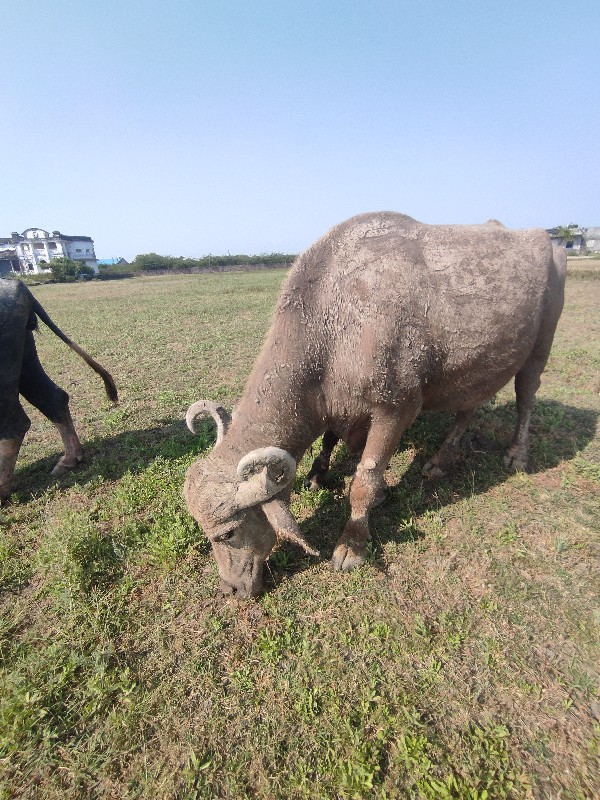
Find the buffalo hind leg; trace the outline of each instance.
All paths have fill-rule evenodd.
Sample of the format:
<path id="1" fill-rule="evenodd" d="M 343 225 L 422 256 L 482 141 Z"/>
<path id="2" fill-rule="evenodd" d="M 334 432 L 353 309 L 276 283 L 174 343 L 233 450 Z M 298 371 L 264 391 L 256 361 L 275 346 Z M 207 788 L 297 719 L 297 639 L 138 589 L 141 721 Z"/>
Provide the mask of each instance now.
<path id="1" fill-rule="evenodd" d="M 504 457 L 504 467 L 516 472 L 527 470 L 529 447 L 529 431 L 532 411 L 535 401 L 536 393 L 540 385 L 541 374 L 545 366 L 546 359 L 531 357 L 515 377 L 515 385 L 517 416 L 517 424 L 512 442 Z"/>
<path id="2" fill-rule="evenodd" d="M 454 462 L 458 454 L 461 439 L 473 416 L 475 408 L 457 412 L 455 417 L 454 426 L 438 451 L 424 466 L 422 472 L 425 477 L 432 478 L 436 478 L 443 477 Z"/>
<path id="3" fill-rule="evenodd" d="M 517 422 L 514 436 L 504 458 L 505 466 L 514 471 L 523 471 L 527 468 L 529 449 L 529 427 L 536 394 L 541 382 L 541 375 L 545 368 L 551 349 L 553 339 L 564 301 L 564 284 L 566 273 L 566 254 L 564 248 L 554 247 L 554 268 L 549 277 L 550 282 L 546 292 L 546 303 L 543 320 L 536 343 L 528 359 L 514 378 L 517 412 Z"/>
<path id="4" fill-rule="evenodd" d="M 304 482 L 304 487 L 313 490 L 317 490 L 321 488 L 325 485 L 326 477 L 329 469 L 331 456 L 339 438 L 333 431 L 328 430 L 323 435 L 321 451 L 314 460 L 310 470 Z"/>
<path id="5" fill-rule="evenodd" d="M 414 403 L 404 409 L 401 416 L 377 409 L 374 413 L 366 443 L 350 489 L 351 518 L 347 523 L 333 553 L 332 563 L 335 570 L 348 571 L 365 563 L 367 552 L 367 543 L 370 537 L 369 526 L 369 511 L 381 502 L 385 485 L 384 472 L 405 430 L 415 419 L 420 409 L 420 404 Z"/>
<path id="6" fill-rule="evenodd" d="M 62 473 L 69 469 L 77 467 L 83 461 L 83 448 L 76 431 L 69 411 L 67 407 L 67 417 L 64 421 L 54 423 L 60 434 L 62 439 L 65 452 L 51 471 L 54 476 Z"/>
<path id="7" fill-rule="evenodd" d="M 52 381 L 45 372 L 38 358 L 32 333 L 28 331 L 26 335 L 25 348 L 19 390 L 22 395 L 54 424 L 60 434 L 65 452 L 52 470 L 52 474 L 59 474 L 67 469 L 74 468 L 80 464 L 83 458 L 83 449 L 75 429 L 69 408 L 69 395 Z"/>

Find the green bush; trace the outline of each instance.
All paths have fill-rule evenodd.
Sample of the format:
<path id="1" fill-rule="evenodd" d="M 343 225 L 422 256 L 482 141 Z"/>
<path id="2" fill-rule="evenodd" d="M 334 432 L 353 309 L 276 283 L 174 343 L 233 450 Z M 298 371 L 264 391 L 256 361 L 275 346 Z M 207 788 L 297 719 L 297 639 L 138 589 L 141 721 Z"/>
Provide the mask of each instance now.
<path id="1" fill-rule="evenodd" d="M 58 282 L 73 282 L 81 278 L 90 279 L 94 274 L 93 269 L 82 262 L 70 259 L 66 257 L 57 257 L 50 262 L 50 267 L 52 274 L 54 280 Z"/>

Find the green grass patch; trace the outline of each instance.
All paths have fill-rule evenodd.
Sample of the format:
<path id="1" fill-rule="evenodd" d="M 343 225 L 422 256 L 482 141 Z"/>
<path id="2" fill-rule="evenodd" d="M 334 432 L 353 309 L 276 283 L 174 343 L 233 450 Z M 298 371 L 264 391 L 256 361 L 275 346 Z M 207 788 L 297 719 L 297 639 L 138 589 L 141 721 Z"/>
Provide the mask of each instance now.
<path id="1" fill-rule="evenodd" d="M 424 415 L 408 430 L 387 471 L 387 500 L 372 515 L 373 537 L 366 566 L 350 574 L 333 574 L 327 562 L 348 515 L 347 492 L 356 461 L 341 445 L 333 454 L 331 486 L 313 494 L 301 488 L 312 454 L 300 464 L 291 505 L 305 535 L 325 556 L 319 562 L 287 544 L 269 558 L 270 590 L 257 602 L 217 598 L 218 573 L 205 539 L 187 512 L 181 491 L 187 466 L 213 446 L 214 428 L 208 421 L 193 438 L 182 423 L 187 406 L 201 396 L 234 404 L 260 348 L 283 276 L 283 271 L 215 275 L 178 275 L 70 285 L 36 286 L 33 290 L 62 329 L 114 373 L 122 399 L 115 409 L 105 401 L 98 379 L 48 331 L 37 335 L 38 350 L 52 377 L 71 394 L 72 412 L 87 454 L 81 469 L 55 480 L 49 473 L 60 454 L 60 440 L 51 425 L 34 410 L 17 469 L 14 495 L 0 522 L 0 798 L 264 798 L 407 798 L 480 800 L 559 797 L 576 800 L 600 797 L 600 533 L 600 375 L 599 286 L 598 281 L 570 274 L 565 308 L 533 417 L 531 472 L 508 476 L 501 461 L 515 422 L 514 395 L 509 386 L 479 411 L 464 439 L 455 471 L 434 483 L 423 479 L 420 468 L 442 442 L 452 421 L 445 415 Z"/>

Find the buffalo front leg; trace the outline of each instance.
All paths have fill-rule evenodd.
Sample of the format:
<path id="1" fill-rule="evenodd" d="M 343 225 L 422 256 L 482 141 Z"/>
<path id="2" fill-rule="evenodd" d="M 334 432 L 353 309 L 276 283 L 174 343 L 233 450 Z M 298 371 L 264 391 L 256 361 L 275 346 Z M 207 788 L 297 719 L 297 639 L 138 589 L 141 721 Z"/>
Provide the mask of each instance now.
<path id="1" fill-rule="evenodd" d="M 432 478 L 436 478 L 443 477 L 454 462 L 458 454 L 461 439 L 473 416 L 475 409 L 469 409 L 457 412 L 455 417 L 454 426 L 438 451 L 424 466 L 422 472 L 425 477 Z"/>
<path id="2" fill-rule="evenodd" d="M 394 415 L 386 410 L 385 412 L 378 410 L 374 413 L 366 443 L 350 489 L 351 518 L 349 519 L 333 553 L 332 564 L 336 571 L 347 571 L 355 568 L 365 563 L 367 552 L 367 543 L 370 537 L 369 526 L 369 511 L 381 502 L 384 496 L 384 472 L 405 430 L 415 419 L 420 409 L 420 404 L 414 404 L 403 409 L 401 414 Z"/>
<path id="3" fill-rule="evenodd" d="M 304 487 L 313 490 L 317 490 L 323 487 L 329 468 L 332 453 L 339 439 L 336 434 L 328 430 L 323 435 L 321 451 L 315 459 L 307 476 L 304 483 Z"/>

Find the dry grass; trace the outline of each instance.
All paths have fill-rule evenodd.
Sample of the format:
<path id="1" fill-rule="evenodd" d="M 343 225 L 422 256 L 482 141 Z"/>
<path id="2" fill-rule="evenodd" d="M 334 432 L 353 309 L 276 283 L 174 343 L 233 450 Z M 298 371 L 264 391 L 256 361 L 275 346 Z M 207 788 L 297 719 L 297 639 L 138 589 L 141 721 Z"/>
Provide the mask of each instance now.
<path id="1" fill-rule="evenodd" d="M 95 376 L 49 333 L 38 336 L 39 351 L 52 376 L 72 394 L 73 413 L 88 453 L 83 469 L 56 482 L 47 474 L 60 452 L 54 429 L 35 412 L 19 465 L 15 495 L 0 527 L 0 696 L 0 798 L 469 798 L 595 798 L 600 796 L 599 597 L 600 515 L 600 282 L 589 277 L 569 277 L 566 305 L 535 413 L 531 473 L 507 476 L 500 457 L 514 426 L 513 396 L 509 387 L 478 413 L 454 475 L 433 484 L 421 478 L 420 467 L 443 438 L 450 420 L 437 416 L 422 417 L 408 432 L 388 471 L 389 498 L 374 515 L 374 540 L 368 565 L 345 576 L 287 546 L 271 557 L 272 590 L 257 602 L 216 599 L 216 570 L 202 537 L 185 512 L 180 489 L 187 464 L 211 444 L 211 430 L 193 440 L 180 422 L 189 403 L 202 395 L 232 401 L 239 394 L 264 335 L 283 272 L 177 276 L 35 289 L 37 296 L 64 330 L 114 372 L 122 403 L 111 409 Z M 308 538 L 329 554 L 348 514 L 345 496 L 354 461 L 339 447 L 335 457 L 336 488 L 309 495 L 299 487 L 309 458 L 302 464 L 292 505 Z"/>

